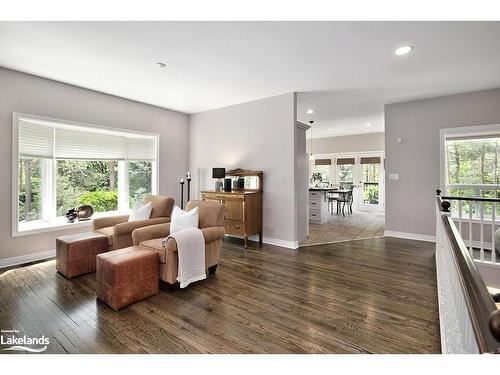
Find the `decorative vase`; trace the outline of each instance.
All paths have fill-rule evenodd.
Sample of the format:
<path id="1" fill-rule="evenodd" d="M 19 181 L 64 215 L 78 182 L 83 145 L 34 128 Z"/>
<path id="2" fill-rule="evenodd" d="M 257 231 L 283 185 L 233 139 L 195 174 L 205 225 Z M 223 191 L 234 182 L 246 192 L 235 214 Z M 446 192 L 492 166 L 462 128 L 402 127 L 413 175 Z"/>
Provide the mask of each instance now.
<path id="1" fill-rule="evenodd" d="M 93 207 L 90 205 L 82 205 L 78 207 L 78 217 L 79 221 L 83 221 L 90 220 L 90 219 L 94 212 Z"/>
<path id="2" fill-rule="evenodd" d="M 67 219 L 68 223 L 73 223 L 76 219 L 78 215 L 75 208 L 71 208 L 73 209 L 68 210 L 66 214 L 65 215 Z"/>

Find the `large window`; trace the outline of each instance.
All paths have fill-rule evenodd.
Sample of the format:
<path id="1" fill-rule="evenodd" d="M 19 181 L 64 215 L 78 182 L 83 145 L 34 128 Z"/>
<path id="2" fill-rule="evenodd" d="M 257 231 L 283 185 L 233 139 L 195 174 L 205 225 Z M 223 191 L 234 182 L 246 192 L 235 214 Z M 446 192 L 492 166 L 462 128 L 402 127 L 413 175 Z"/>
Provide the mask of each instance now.
<path id="1" fill-rule="evenodd" d="M 14 233 L 56 227 L 64 222 L 63 218 L 67 211 L 82 204 L 91 204 L 96 213 L 119 211 L 126 211 L 148 194 L 156 194 L 157 168 L 156 160 L 158 137 L 153 135 L 112 130 L 97 127 L 85 126 L 22 115 L 14 115 L 14 157 L 17 161 L 17 167 L 14 171 L 16 203 Z"/>
<path id="2" fill-rule="evenodd" d="M 477 197 L 500 198 L 500 169 L 499 165 L 500 139 L 500 128 L 496 132 L 489 126 L 487 131 L 480 131 L 486 129 L 478 126 L 476 132 L 455 130 L 445 134 L 443 138 L 444 164 L 443 172 L 446 194 L 454 196 Z M 467 216 L 471 210 L 473 217 L 481 216 L 481 205 L 477 203 L 472 204 L 462 203 L 462 213 Z M 493 207 L 491 203 L 485 203 L 483 215 L 491 216 Z M 452 211 L 458 212 L 458 201 L 453 201 Z M 500 214 L 500 205 L 496 206 L 496 215 Z"/>

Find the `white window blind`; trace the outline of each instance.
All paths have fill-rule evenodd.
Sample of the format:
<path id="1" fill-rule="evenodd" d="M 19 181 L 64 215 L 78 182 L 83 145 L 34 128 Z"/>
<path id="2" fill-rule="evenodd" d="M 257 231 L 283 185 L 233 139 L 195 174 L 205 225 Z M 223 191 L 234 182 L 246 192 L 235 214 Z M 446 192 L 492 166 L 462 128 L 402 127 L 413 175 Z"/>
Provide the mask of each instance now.
<path id="1" fill-rule="evenodd" d="M 31 123 L 21 120 L 20 120 L 18 125 L 19 149 L 19 156 L 25 158 L 53 158 L 54 148 L 54 128 Z"/>
<path id="2" fill-rule="evenodd" d="M 20 119 L 18 128 L 19 144 L 19 153 L 21 157 L 90 160 L 156 160 L 156 152 L 155 138 L 124 133 L 113 133 L 89 127 L 64 126 L 58 123 L 51 126 L 46 124 L 42 125 L 35 122 L 31 122 L 27 119 Z"/>
<path id="3" fill-rule="evenodd" d="M 96 160 L 126 160 L 125 137 L 106 134 L 97 134 L 93 132 L 79 131 L 78 130 L 56 129 L 55 142 L 55 157 L 58 159 L 73 159 Z"/>
<path id="4" fill-rule="evenodd" d="M 152 138 L 131 138 L 127 138 L 127 144 L 126 151 L 128 160 L 156 160 L 155 144 L 155 140 Z"/>

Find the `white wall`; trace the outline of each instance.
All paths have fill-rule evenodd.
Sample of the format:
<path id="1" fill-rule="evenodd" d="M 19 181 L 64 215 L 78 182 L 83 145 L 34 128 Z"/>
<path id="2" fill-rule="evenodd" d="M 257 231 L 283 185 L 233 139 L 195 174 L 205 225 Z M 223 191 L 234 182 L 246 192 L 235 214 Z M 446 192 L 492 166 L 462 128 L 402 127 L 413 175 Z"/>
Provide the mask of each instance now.
<path id="1" fill-rule="evenodd" d="M 73 229 L 13 238 L 11 234 L 11 212 L 13 205 L 11 201 L 12 113 L 16 112 L 119 128 L 152 132 L 160 134 L 159 185 L 159 193 L 171 196 L 178 200 L 178 181 L 188 170 L 188 115 L 112 96 L 54 81 L 6 69 L 0 67 L 0 163 L 2 174 L 0 181 L 0 208 L 0 236 L 2 243 L 0 250 L 0 260 L 20 256 L 28 256 L 35 253 L 47 251 L 55 248 L 55 238 L 61 235 L 84 231 L 89 229 Z"/>
<path id="2" fill-rule="evenodd" d="M 378 132 L 376 133 L 354 135 L 319 138 L 314 138 L 312 141 L 312 149 L 314 154 L 323 153 L 345 153 L 354 152 L 377 151 L 383 151 L 385 143 L 384 132 Z M 307 139 L 307 152 L 310 153 L 311 147 L 311 139 Z"/>
<path id="3" fill-rule="evenodd" d="M 263 191 L 263 229 L 264 241 L 291 247 L 296 242 L 295 193 L 295 159 L 294 155 L 295 145 L 295 110 L 296 102 L 295 93 L 291 93 L 195 114 L 190 116 L 190 143 L 189 164 L 194 177 L 193 193 L 199 197 L 199 190 L 214 190 L 214 181 L 211 177 L 212 167 L 223 167 L 227 169 L 240 168 L 264 171 Z"/>
<path id="4" fill-rule="evenodd" d="M 494 89 L 457 95 L 440 97 L 410 102 L 385 105 L 386 194 L 386 230 L 428 236 L 435 236 L 435 190 L 440 184 L 440 161 L 439 157 L 440 129 L 447 128 L 500 123 L 500 89 Z M 388 179 L 388 173 L 399 173 L 400 179 L 396 181 Z M 398 145 L 396 137 L 402 137 L 403 142 Z"/>

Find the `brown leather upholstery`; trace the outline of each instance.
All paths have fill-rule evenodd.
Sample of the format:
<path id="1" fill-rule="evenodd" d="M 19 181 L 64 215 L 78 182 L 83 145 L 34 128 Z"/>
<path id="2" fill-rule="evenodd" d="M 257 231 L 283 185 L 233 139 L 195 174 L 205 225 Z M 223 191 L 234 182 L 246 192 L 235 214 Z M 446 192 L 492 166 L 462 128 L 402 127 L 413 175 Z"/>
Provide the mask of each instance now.
<path id="1" fill-rule="evenodd" d="M 113 237 L 114 227 L 112 226 L 108 227 L 105 227 L 95 230 L 96 235 L 97 234 L 101 234 L 106 236 L 108 241 L 108 247 L 111 248 L 113 247 Z"/>
<path id="2" fill-rule="evenodd" d="M 60 237 L 56 238 L 56 270 L 65 276 L 70 278 L 88 273 L 95 272 L 96 268 L 96 258 L 97 254 L 107 251 L 109 249 L 107 236 L 97 234 L 92 232 L 79 234 Z"/>
<path id="3" fill-rule="evenodd" d="M 118 249 L 127 247 L 132 245 L 132 233 L 135 229 L 151 225 L 169 222 L 174 203 L 174 199 L 170 197 L 160 196 L 146 196 L 144 199 L 145 203 L 152 202 L 152 210 L 150 219 L 128 222 L 129 215 L 123 215 L 111 217 L 97 218 L 93 220 L 93 231 L 108 236 L 109 249 Z"/>
<path id="4" fill-rule="evenodd" d="M 162 244 L 160 239 L 152 239 L 140 242 L 140 246 L 145 249 L 158 252 L 159 256 L 159 260 L 161 264 L 166 262 L 166 254 L 165 249 Z"/>
<path id="5" fill-rule="evenodd" d="M 177 244 L 174 239 L 169 239 L 165 248 L 161 245 L 161 241 L 170 234 L 170 223 L 154 225 L 134 230 L 132 234 L 134 245 L 138 246 L 142 249 L 152 251 L 159 253 L 160 259 L 160 279 L 171 284 L 177 283 L 178 269 L 178 263 Z M 199 211 L 199 226 L 205 239 L 205 264 L 207 268 L 217 265 L 220 257 L 220 247 L 225 234 L 224 227 L 224 204 L 217 202 L 193 201 L 189 201 L 186 206 L 186 210 L 190 210 L 197 206 Z"/>
<path id="6" fill-rule="evenodd" d="M 144 202 L 147 203 L 151 202 L 152 206 L 152 210 L 150 218 L 170 217 L 173 209 L 174 203 L 174 199 L 170 197 L 162 196 L 147 196 L 144 198 Z"/>
<path id="7" fill-rule="evenodd" d="M 187 202 L 185 210 L 188 211 L 198 206 L 199 214 L 199 229 L 217 226 L 224 227 L 224 217 L 225 209 L 224 205 L 218 202 L 201 201 L 194 200 Z"/>
<path id="8" fill-rule="evenodd" d="M 133 246 L 127 248 L 113 251 L 98 255 L 97 260 L 96 282 L 97 284 L 96 291 L 97 297 L 117 311 L 126 306 L 144 299 L 159 293 L 159 260 L 157 252 L 142 250 L 137 247 Z"/>

